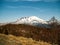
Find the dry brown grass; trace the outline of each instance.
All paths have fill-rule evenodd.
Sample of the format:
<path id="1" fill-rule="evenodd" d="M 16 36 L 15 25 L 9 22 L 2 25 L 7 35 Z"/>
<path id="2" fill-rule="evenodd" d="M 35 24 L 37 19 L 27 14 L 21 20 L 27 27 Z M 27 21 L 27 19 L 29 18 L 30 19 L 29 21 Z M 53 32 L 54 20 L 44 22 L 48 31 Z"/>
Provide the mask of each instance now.
<path id="1" fill-rule="evenodd" d="M 40 41 L 36 41 L 31 38 L 27 38 L 23 37 L 22 36 L 18 37 L 11 35 L 0 34 L 0 45 L 53 45 L 51 44 L 46 42 Z"/>
<path id="2" fill-rule="evenodd" d="M 11 34 L 17 36 L 21 36 L 34 39 L 35 40 L 39 41 L 40 40 L 44 40 L 42 41 L 53 43 L 60 44 L 60 25 L 55 26 L 57 27 L 53 26 L 51 27 L 53 28 L 43 28 L 45 27 L 41 28 L 43 27 L 38 27 L 29 25 L 21 24 L 6 24 L 8 25 L 4 25 L 0 26 L 0 33 L 4 34 L 8 34 L 6 35 Z"/>

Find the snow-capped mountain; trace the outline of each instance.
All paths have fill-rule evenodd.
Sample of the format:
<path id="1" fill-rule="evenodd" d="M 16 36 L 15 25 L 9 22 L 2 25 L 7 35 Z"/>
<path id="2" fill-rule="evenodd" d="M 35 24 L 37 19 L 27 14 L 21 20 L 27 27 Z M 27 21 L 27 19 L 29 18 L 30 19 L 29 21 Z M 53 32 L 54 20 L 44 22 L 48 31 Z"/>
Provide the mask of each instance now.
<path id="1" fill-rule="evenodd" d="M 38 26 L 45 27 L 49 27 L 48 24 L 48 22 L 35 16 L 30 16 L 32 17 L 23 17 L 21 18 L 16 20 L 16 21 L 8 23 L 7 24 L 29 24 L 27 25 Z M 2 24 L 2 25 L 6 25 L 6 24 Z"/>
<path id="2" fill-rule="evenodd" d="M 13 24 L 27 24 L 31 25 L 40 24 L 38 23 L 43 24 L 48 24 L 46 21 L 35 16 L 30 16 L 32 17 L 23 17 L 14 22 Z"/>

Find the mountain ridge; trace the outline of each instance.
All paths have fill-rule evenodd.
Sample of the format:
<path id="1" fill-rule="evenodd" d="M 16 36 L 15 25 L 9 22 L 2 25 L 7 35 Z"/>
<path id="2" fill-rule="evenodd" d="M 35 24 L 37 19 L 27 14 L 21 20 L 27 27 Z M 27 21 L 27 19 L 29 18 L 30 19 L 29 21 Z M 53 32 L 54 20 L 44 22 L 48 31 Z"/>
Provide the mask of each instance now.
<path id="1" fill-rule="evenodd" d="M 29 16 L 31 17 L 20 17 L 22 18 L 15 20 L 17 21 L 7 23 L 3 23 L 3 24 L 1 22 L 0 27 L 2 25 L 11 24 L 26 24 L 34 26 L 39 26 L 44 27 L 48 27 L 47 24 L 48 24 L 47 21 L 44 20 L 39 18 L 40 17 L 33 16 Z"/>
<path id="2" fill-rule="evenodd" d="M 19 19 L 16 21 L 15 20 L 15 24 L 21 24 L 25 23 L 29 24 L 38 23 L 47 24 L 47 22 L 46 21 L 35 16 L 32 16 L 28 17 L 23 17 Z"/>

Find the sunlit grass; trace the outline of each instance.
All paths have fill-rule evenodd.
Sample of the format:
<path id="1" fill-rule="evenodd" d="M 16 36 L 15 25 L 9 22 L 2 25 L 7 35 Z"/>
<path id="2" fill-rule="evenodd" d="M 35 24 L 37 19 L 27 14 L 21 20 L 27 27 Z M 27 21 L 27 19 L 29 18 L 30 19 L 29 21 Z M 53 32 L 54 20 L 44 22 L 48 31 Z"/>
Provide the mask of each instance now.
<path id="1" fill-rule="evenodd" d="M 0 45 L 53 45 L 46 42 L 40 41 L 36 41 L 31 38 L 21 37 L 23 36 L 18 37 L 11 35 L 0 34 Z"/>

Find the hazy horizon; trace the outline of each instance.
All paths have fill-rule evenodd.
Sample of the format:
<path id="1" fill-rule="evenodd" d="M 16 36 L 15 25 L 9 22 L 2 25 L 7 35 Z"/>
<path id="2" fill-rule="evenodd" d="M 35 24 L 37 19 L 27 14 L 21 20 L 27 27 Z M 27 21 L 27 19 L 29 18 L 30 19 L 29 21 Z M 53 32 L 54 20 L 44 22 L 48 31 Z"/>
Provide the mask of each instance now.
<path id="1" fill-rule="evenodd" d="M 22 17 L 25 17 L 28 16 L 26 17 L 31 16 L 36 16 L 40 18 L 45 20 L 49 20 L 50 18 L 54 16 L 59 20 L 60 20 L 60 0 L 0 0 L 0 23 L 4 22 L 2 23 L 7 22 L 11 22 L 16 20 Z"/>

